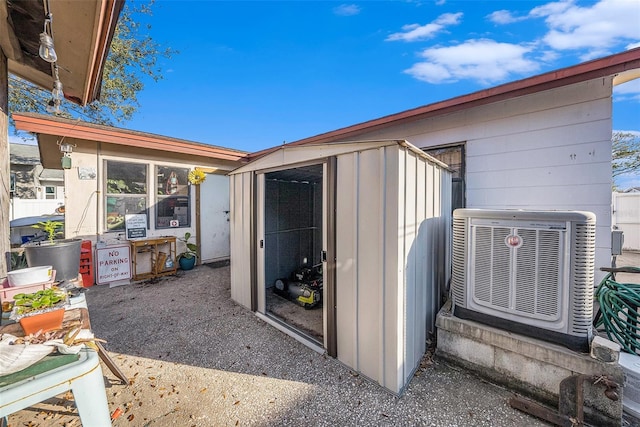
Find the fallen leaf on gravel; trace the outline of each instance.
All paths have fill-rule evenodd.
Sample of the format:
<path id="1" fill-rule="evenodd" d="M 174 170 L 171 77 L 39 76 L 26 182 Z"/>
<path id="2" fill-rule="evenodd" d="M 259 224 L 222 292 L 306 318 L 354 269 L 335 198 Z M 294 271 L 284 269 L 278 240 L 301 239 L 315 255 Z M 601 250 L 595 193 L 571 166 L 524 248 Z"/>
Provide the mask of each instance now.
<path id="1" fill-rule="evenodd" d="M 234 402 L 234 405 L 238 405 L 240 403 L 239 399 L 238 401 Z"/>
<path id="2" fill-rule="evenodd" d="M 156 377 L 148 377 L 148 379 L 153 381 L 154 379 L 155 381 Z"/>
<path id="3" fill-rule="evenodd" d="M 204 389 L 203 387 L 200 391 L 200 393 L 203 393 L 207 391 L 207 390 L 206 386 Z"/>
<path id="4" fill-rule="evenodd" d="M 134 419 L 134 414 L 129 415 L 127 418 L 130 422 L 131 421 Z"/>
<path id="5" fill-rule="evenodd" d="M 384 413 L 379 414 L 384 417 L 388 417 L 390 416 Z"/>

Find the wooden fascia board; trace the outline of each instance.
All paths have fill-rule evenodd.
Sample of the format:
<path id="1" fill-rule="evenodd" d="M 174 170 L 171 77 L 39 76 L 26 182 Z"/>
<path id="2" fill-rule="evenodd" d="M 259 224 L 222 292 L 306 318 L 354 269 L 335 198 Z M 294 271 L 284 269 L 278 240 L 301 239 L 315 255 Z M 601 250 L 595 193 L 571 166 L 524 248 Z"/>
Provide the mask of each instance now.
<path id="1" fill-rule="evenodd" d="M 213 158 L 224 160 L 237 161 L 243 158 L 244 154 L 227 151 L 216 147 L 174 140 L 165 140 L 144 135 L 140 135 L 102 129 L 97 129 L 77 124 L 62 123 L 38 118 L 14 114 L 13 118 L 17 129 L 38 134 L 44 134 L 95 141 L 170 152 L 175 152 L 190 155 Z"/>
<path id="2" fill-rule="evenodd" d="M 104 67 L 109 51 L 110 44 L 113 37 L 120 13 L 124 5 L 124 0 L 107 0 L 102 3 L 102 8 L 98 24 L 99 26 L 95 45 L 93 55 L 94 60 L 90 62 L 89 67 L 85 90 L 86 97 L 83 101 L 83 105 L 91 102 L 99 98 L 101 90 L 102 76 Z"/>

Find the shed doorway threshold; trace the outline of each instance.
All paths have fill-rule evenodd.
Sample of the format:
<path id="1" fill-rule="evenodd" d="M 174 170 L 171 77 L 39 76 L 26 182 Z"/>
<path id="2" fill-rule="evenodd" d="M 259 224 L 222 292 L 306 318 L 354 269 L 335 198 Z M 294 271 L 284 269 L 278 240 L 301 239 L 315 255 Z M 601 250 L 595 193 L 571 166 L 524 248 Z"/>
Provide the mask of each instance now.
<path id="1" fill-rule="evenodd" d="M 318 342 L 309 336 L 287 324 L 274 316 L 257 312 L 255 312 L 256 316 L 277 329 L 286 334 L 320 354 L 324 354 L 326 351 Z"/>

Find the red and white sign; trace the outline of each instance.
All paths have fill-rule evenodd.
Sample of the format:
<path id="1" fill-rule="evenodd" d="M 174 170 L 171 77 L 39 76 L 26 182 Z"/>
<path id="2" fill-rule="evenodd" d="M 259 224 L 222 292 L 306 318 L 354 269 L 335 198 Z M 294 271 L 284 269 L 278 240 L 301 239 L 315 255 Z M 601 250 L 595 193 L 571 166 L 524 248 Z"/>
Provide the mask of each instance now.
<path id="1" fill-rule="evenodd" d="M 114 245 L 96 249 L 96 284 L 103 284 L 118 281 L 131 279 L 131 251 L 129 245 Z"/>

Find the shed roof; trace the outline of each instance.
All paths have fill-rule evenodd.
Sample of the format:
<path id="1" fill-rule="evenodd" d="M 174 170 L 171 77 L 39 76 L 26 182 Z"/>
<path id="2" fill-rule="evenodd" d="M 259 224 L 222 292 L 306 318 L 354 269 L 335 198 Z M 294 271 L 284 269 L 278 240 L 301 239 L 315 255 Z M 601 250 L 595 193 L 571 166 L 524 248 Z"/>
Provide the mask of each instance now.
<path id="1" fill-rule="evenodd" d="M 251 171 L 263 170 L 268 169 L 315 161 L 332 156 L 396 145 L 403 147 L 413 152 L 426 161 L 433 163 L 445 169 L 449 169 L 447 165 L 424 152 L 410 143 L 404 140 L 373 140 L 371 141 L 356 141 L 334 142 L 319 144 L 309 144 L 302 146 L 293 146 L 286 144 L 276 148 L 268 154 L 234 170 L 229 174 L 236 174 Z"/>
<path id="2" fill-rule="evenodd" d="M 598 78 L 614 76 L 614 86 L 640 77 L 640 47 L 620 53 L 557 70 L 446 100 L 404 111 L 292 142 L 284 146 L 293 146 L 323 143 L 357 138 L 361 134 L 394 126 L 475 107 L 582 82 Z M 249 159 L 254 159 L 282 148 L 278 146 L 249 154 Z"/>
<path id="3" fill-rule="evenodd" d="M 230 161 L 238 161 L 246 156 L 247 152 L 232 149 L 148 133 L 95 124 L 81 121 L 34 113 L 12 113 L 16 129 L 31 132 L 38 134 L 40 153 L 43 165 L 50 168 L 59 168 L 60 153 L 56 144 L 43 144 L 39 137 L 43 135 L 74 138 L 133 147 L 163 151 L 170 153 L 191 155 L 200 157 Z"/>

